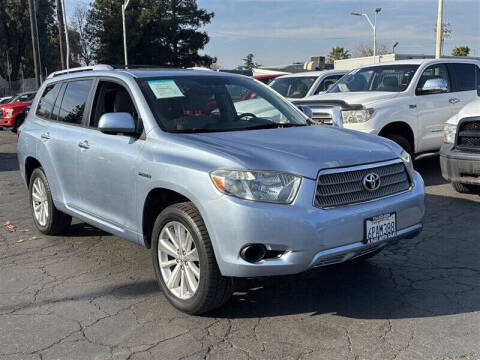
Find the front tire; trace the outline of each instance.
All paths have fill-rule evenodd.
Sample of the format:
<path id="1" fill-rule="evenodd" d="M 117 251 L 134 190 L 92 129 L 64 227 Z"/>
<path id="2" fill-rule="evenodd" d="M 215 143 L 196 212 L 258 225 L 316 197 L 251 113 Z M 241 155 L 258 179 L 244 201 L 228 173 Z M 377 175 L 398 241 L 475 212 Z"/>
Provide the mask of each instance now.
<path id="1" fill-rule="evenodd" d="M 40 232 L 47 235 L 56 235 L 62 233 L 67 230 L 71 223 L 72 218 L 56 209 L 55 205 L 54 205 L 47 179 L 42 168 L 36 168 L 33 172 L 30 178 L 29 187 L 29 198 L 32 215 L 35 225 Z"/>
<path id="2" fill-rule="evenodd" d="M 409 153 L 412 159 L 414 159 L 414 152 L 413 145 L 404 137 L 400 135 L 392 134 L 387 134 L 383 136 L 393 141 L 402 147 L 405 151 Z"/>
<path id="3" fill-rule="evenodd" d="M 207 230 L 199 212 L 191 202 L 185 202 L 172 205 L 163 210 L 158 216 L 155 222 L 152 233 L 152 258 L 156 276 L 162 290 L 170 303 L 179 310 L 191 314 L 202 314 L 222 306 L 229 298 L 233 289 L 232 279 L 223 277 L 220 272 L 215 257 L 213 249 Z"/>

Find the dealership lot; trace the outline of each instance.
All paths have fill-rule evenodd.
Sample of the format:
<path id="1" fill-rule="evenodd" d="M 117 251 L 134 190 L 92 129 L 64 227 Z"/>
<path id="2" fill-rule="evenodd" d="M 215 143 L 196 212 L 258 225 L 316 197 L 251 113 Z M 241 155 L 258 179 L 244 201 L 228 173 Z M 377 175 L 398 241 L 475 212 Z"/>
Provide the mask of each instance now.
<path id="1" fill-rule="evenodd" d="M 10 132 L 0 131 L 0 327 L 0 359 L 144 359 L 148 358 L 165 359 L 201 358 L 222 359 L 264 358 L 315 359 L 480 359 L 480 245 L 480 196 L 457 194 L 441 177 L 437 157 L 417 161 L 416 166 L 425 179 L 427 212 L 424 231 L 420 236 L 389 248 L 368 262 L 331 267 L 295 276 L 241 281 L 235 294 L 225 307 L 207 316 L 192 317 L 175 310 L 161 293 L 154 277 L 149 250 L 77 222 L 66 237 L 45 237 L 34 230 L 27 201 L 27 193 L 19 175 L 15 152 L 16 136 Z"/>

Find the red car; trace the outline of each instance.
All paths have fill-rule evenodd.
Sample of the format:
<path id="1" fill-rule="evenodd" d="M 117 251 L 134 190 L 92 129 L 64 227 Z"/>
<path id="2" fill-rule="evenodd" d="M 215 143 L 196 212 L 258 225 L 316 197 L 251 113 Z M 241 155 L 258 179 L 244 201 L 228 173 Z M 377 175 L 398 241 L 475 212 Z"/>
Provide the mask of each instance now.
<path id="1" fill-rule="evenodd" d="M 11 128 L 14 132 L 22 124 L 25 118 L 26 114 L 26 109 L 31 103 L 36 93 L 34 92 L 27 92 L 18 95 L 13 98 L 10 102 L 0 105 L 0 128 L 6 127 Z"/>

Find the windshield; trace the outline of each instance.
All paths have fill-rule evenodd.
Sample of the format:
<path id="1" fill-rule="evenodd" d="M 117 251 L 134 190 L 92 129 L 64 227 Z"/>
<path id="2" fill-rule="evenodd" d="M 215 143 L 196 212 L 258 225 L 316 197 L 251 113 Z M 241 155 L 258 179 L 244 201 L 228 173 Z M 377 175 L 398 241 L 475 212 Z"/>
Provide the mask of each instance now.
<path id="1" fill-rule="evenodd" d="M 23 102 L 31 101 L 34 98 L 35 94 L 36 93 L 25 93 L 27 94 L 22 94 L 15 96 L 12 100 L 11 98 L 10 103 Z"/>
<path id="2" fill-rule="evenodd" d="M 162 129 L 171 132 L 207 132 L 228 131 L 299 126 L 305 126 L 308 119 L 268 88 L 251 79 L 240 77 L 201 76 L 183 76 L 181 77 L 168 77 L 140 79 L 139 83 L 143 93 L 157 121 Z"/>
<path id="3" fill-rule="evenodd" d="M 379 66 L 363 68 L 352 71 L 339 80 L 332 88 L 327 91 L 328 93 L 349 92 L 377 91 L 392 92 L 400 92 L 406 90 L 418 67 L 418 65 L 389 65 L 387 66 Z"/>
<path id="4" fill-rule="evenodd" d="M 282 95 L 289 98 L 301 98 L 305 97 L 315 81 L 318 77 L 288 77 L 275 79 L 270 85 L 272 88 Z"/>

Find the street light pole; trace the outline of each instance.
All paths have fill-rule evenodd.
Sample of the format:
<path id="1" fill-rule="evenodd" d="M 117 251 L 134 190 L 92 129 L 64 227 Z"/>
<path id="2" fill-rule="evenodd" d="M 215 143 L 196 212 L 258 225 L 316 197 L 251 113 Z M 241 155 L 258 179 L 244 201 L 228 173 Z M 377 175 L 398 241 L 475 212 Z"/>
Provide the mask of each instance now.
<path id="1" fill-rule="evenodd" d="M 435 58 L 438 58 L 437 59 L 441 57 L 442 43 L 442 37 L 443 9 L 443 0 L 438 0 L 438 10 L 437 17 L 436 38 L 436 43 Z"/>
<path id="2" fill-rule="evenodd" d="M 70 47 L 69 43 L 68 26 L 66 19 L 66 12 L 64 0 L 61 0 L 62 2 L 63 19 L 65 35 L 66 47 L 66 69 L 69 69 L 70 67 Z"/>
<path id="3" fill-rule="evenodd" d="M 124 54 L 124 58 L 125 68 L 128 68 L 128 61 L 127 46 L 126 31 L 125 16 L 125 12 L 130 0 L 125 0 L 125 3 L 123 3 L 121 8 L 122 14 L 123 35 Z"/>
<path id="4" fill-rule="evenodd" d="M 377 15 L 381 10 L 381 8 L 376 8 L 375 11 L 374 22 L 373 24 L 369 17 L 366 13 L 362 13 L 352 12 L 351 15 L 356 16 L 361 16 L 365 17 L 367 21 L 371 27 L 373 31 L 373 55 L 375 60 L 376 52 L 376 31 L 377 19 Z"/>

